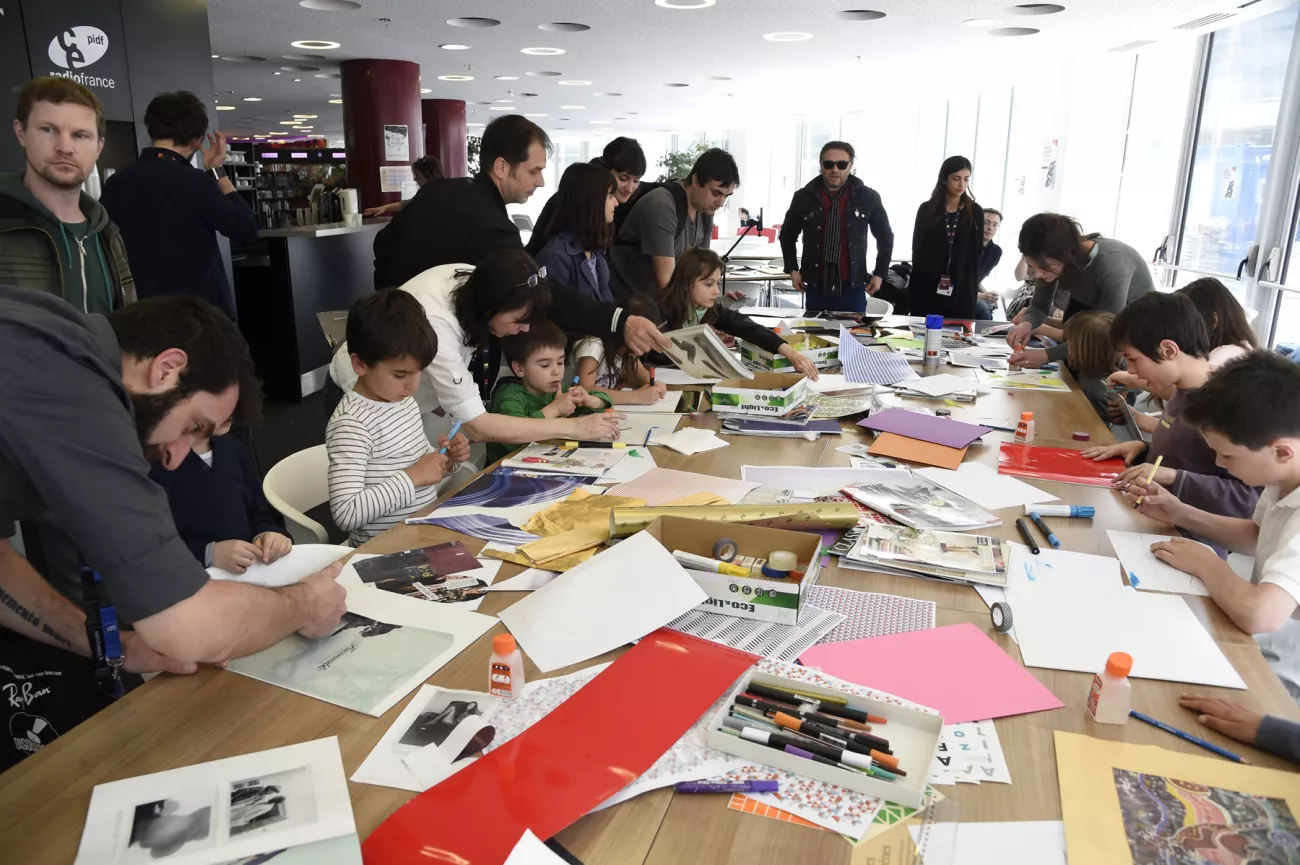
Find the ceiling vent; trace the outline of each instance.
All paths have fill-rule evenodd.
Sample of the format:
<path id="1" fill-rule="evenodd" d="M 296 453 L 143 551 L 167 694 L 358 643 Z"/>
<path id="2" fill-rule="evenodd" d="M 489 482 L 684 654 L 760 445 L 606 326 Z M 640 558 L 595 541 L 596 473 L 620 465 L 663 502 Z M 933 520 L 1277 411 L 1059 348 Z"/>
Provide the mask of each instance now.
<path id="1" fill-rule="evenodd" d="M 1154 40 L 1139 40 L 1109 49 L 1109 53 L 1121 53 L 1131 51 L 1149 45 L 1154 44 Z"/>
<path id="2" fill-rule="evenodd" d="M 1174 30 L 1194 30 L 1214 24 L 1235 16 L 1235 13 L 1224 13 L 1220 12 L 1204 16 L 1201 18 L 1176 26 Z"/>

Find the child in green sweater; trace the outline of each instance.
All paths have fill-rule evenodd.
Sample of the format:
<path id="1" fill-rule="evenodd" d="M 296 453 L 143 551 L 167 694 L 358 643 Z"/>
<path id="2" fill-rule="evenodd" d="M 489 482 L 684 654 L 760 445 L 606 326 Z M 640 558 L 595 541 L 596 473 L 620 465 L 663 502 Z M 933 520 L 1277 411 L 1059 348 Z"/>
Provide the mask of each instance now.
<path id="1" fill-rule="evenodd" d="M 517 378 L 502 380 L 494 390 L 488 411 L 509 416 L 553 419 L 604 411 L 612 406 L 612 399 L 603 391 L 589 391 L 579 386 L 564 388 L 566 336 L 552 321 L 544 320 L 529 325 L 527 331 L 502 339 L 502 353 Z M 502 443 L 489 443 L 487 453 L 489 462 L 495 462 L 513 451 L 518 446 Z"/>

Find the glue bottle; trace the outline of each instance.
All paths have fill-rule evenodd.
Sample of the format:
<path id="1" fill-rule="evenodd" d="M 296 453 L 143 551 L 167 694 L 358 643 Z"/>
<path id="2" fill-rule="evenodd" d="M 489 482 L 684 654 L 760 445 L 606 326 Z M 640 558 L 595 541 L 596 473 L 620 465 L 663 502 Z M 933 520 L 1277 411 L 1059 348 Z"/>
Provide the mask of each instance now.
<path id="1" fill-rule="evenodd" d="M 1128 677 L 1132 667 L 1133 660 L 1127 653 L 1117 652 L 1109 656 L 1103 673 L 1095 674 L 1087 702 L 1087 709 L 1092 718 L 1099 723 L 1110 724 L 1123 724 L 1127 722 L 1131 708 L 1132 687 Z"/>
<path id="2" fill-rule="evenodd" d="M 1033 412 L 1021 412 L 1020 419 L 1015 433 L 1014 440 L 1017 443 L 1030 443 L 1033 441 L 1035 432 L 1035 424 Z"/>
<path id="3" fill-rule="evenodd" d="M 942 350 L 943 315 L 926 315 L 925 324 L 925 333 L 923 363 L 923 369 L 930 370 L 937 368 Z"/>
<path id="4" fill-rule="evenodd" d="M 489 693 L 506 698 L 513 698 L 519 696 L 524 684 L 524 671 L 521 653 L 517 647 L 514 637 L 509 634 L 502 634 L 492 637 L 493 652 L 489 661 Z"/>

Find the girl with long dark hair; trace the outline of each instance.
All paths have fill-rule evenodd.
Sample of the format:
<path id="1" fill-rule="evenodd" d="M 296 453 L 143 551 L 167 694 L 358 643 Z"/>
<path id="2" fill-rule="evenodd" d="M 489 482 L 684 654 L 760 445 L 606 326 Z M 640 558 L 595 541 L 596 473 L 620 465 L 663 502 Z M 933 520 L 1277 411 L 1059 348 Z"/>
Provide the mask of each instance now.
<path id="1" fill-rule="evenodd" d="M 576 287 L 584 295 L 603 302 L 613 302 L 609 284 L 609 270 L 605 255 L 612 238 L 613 215 L 617 204 L 617 181 L 612 173 L 597 165 L 578 163 L 568 166 L 562 177 L 556 194 L 557 208 L 549 223 L 540 229 L 546 239 L 537 257 L 538 264 L 546 267 L 551 278 Z"/>
<path id="2" fill-rule="evenodd" d="M 930 198 L 918 208 L 912 239 L 912 272 L 909 284 L 910 315 L 940 314 L 947 318 L 974 319 L 976 315 L 980 274 L 979 265 L 983 247 L 983 211 L 970 194 L 971 164 L 964 156 L 952 156 L 944 161 Z"/>

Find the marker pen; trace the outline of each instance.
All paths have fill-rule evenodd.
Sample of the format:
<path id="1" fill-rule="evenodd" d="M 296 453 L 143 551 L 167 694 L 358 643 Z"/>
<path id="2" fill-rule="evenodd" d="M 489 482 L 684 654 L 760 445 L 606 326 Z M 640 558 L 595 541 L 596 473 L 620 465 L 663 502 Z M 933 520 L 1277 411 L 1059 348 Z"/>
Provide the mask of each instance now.
<path id="1" fill-rule="evenodd" d="M 1036 511 L 1029 514 L 1031 520 L 1044 536 L 1053 549 L 1059 548 L 1060 544 L 1059 540 L 1054 534 L 1043 520 L 1040 514 Z"/>
<path id="2" fill-rule="evenodd" d="M 849 751 L 865 755 L 872 758 L 892 772 L 897 770 L 898 759 L 892 755 L 883 753 L 869 744 L 853 738 L 838 735 L 818 725 L 792 717 L 784 713 L 778 713 L 773 720 L 781 726 L 807 734 Z"/>
<path id="3" fill-rule="evenodd" d="M 779 792 L 779 782 L 774 780 L 750 780 L 748 781 L 721 783 L 697 782 L 681 782 L 674 785 L 674 791 L 680 793 L 748 793 Z"/>
<path id="4" fill-rule="evenodd" d="M 797 704 L 801 702 L 815 704 L 819 712 L 852 720 L 864 725 L 868 723 L 886 723 L 887 719 L 870 715 L 865 711 L 848 706 L 845 699 L 820 696 L 786 690 L 751 681 L 747 686 L 746 690 L 757 695 L 770 699 Z"/>
<path id="5" fill-rule="evenodd" d="M 715 559 L 678 550 L 674 550 L 672 555 L 677 562 L 685 567 L 736 577 L 749 577 L 749 569 Z"/>
<path id="6" fill-rule="evenodd" d="M 783 749 L 788 745 L 792 745 L 835 761 L 860 769 L 872 769 L 872 761 L 870 757 L 842 749 L 825 743 L 810 741 L 805 742 L 796 740 L 791 736 L 779 733 L 771 733 L 750 728 L 741 732 L 742 738 L 762 744 Z"/>
<path id="7" fill-rule="evenodd" d="M 448 434 L 447 439 L 449 444 L 459 432 L 463 423 L 460 419 L 456 420 Z M 445 446 L 440 448 L 438 452 L 441 455 L 445 455 L 449 447 Z"/>
<path id="8" fill-rule="evenodd" d="M 1036 512 L 1041 516 L 1061 517 L 1091 519 L 1095 517 L 1095 506 L 1059 505 L 1024 505 L 1024 512 L 1027 516 Z"/>
<path id="9" fill-rule="evenodd" d="M 781 712 L 800 716 L 832 728 L 839 728 L 856 732 L 870 732 L 870 727 L 804 708 L 798 705 L 762 699 L 748 694 L 736 695 L 735 702 L 740 705 L 756 709 L 766 714 Z"/>

